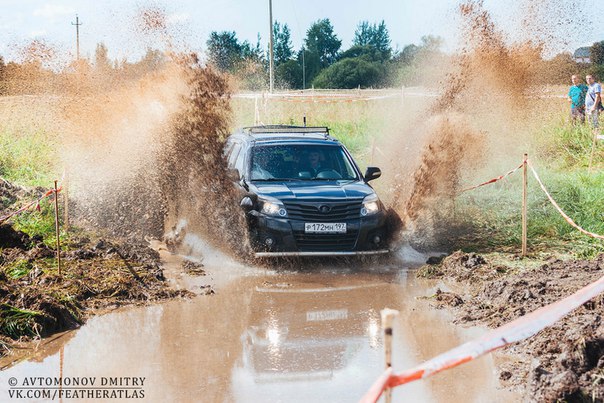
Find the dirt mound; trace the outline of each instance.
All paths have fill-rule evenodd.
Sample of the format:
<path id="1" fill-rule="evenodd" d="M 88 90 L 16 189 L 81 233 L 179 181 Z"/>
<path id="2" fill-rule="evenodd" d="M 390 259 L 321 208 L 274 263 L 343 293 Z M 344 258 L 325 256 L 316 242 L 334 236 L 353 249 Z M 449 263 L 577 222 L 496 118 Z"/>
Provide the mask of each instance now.
<path id="1" fill-rule="evenodd" d="M 431 277 L 449 278 L 467 285 L 465 292 L 461 295 L 440 292 L 440 298 L 435 298 L 439 307 L 446 306 L 454 307 L 458 323 L 479 323 L 494 327 L 500 326 L 550 303 L 560 300 L 604 275 L 604 254 L 599 255 L 596 259 L 567 261 L 553 259 L 533 268 L 497 263 L 497 258 L 457 252 L 446 258 L 439 266 L 424 266 L 419 273 Z M 550 327 L 527 340 L 508 347 L 505 351 L 532 358 L 504 365 L 500 378 L 509 384 L 526 387 L 526 394 L 532 401 L 602 401 L 604 397 L 604 384 L 601 377 L 604 372 L 604 325 L 601 320 L 604 309 L 604 296 L 600 295 Z M 527 376 L 530 381 L 526 386 Z"/>
<path id="2" fill-rule="evenodd" d="M 192 296 L 189 292 L 172 290 L 166 285 L 164 275 L 159 263 L 159 253 L 149 247 L 144 242 L 98 239 L 91 241 L 98 235 L 82 236 L 71 236 L 68 242 L 63 244 L 62 261 L 62 272 L 59 276 L 54 251 L 44 243 L 42 237 L 32 237 L 4 223 L 0 228 L 0 345 L 13 345 L 15 340 L 26 341 L 33 337 L 43 337 L 56 332 L 77 327 L 90 315 L 96 312 L 126 304 L 143 304 L 153 301 L 180 296 Z M 11 205 L 20 203 L 21 197 L 29 195 L 29 191 L 2 180 L 0 188 L 8 199 L 12 200 Z"/>
<path id="3" fill-rule="evenodd" d="M 187 292 L 175 291 L 167 287 L 155 251 L 142 246 L 122 245 L 100 240 L 96 245 L 88 244 L 67 252 L 63 260 L 62 274 L 59 275 L 53 259 L 41 259 L 42 256 L 53 257 L 53 251 L 38 247 L 28 250 L 5 248 L 2 252 L 0 291 L 0 331 L 2 335 L 17 339 L 21 337 L 44 336 L 79 325 L 93 312 L 128 304 L 141 304 L 178 296 L 188 296 Z"/>
<path id="4" fill-rule="evenodd" d="M 27 249 L 30 242 L 31 244 L 31 240 L 28 235 L 20 231 L 14 230 L 11 225 L 2 224 L 0 227 L 0 244 L 4 248 L 10 248 Z"/>

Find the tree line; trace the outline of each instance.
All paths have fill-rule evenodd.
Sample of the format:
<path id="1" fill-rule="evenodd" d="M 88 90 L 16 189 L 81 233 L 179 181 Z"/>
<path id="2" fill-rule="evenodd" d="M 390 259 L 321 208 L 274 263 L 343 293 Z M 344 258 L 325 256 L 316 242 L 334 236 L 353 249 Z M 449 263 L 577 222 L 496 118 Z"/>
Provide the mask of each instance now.
<path id="1" fill-rule="evenodd" d="M 289 25 L 278 22 L 273 23 L 275 83 L 277 89 L 331 88 L 336 89 L 396 87 L 405 86 L 435 86 L 444 79 L 444 74 L 459 61 L 459 55 L 442 52 L 443 39 L 439 37 L 423 36 L 419 44 L 409 44 L 400 49 L 393 49 L 389 32 L 384 21 L 373 23 L 362 21 L 357 24 L 351 46 L 344 50 L 329 18 L 316 20 L 307 30 L 300 49 L 294 50 Z M 59 93 L 74 83 L 73 76 L 86 77 L 85 84 L 99 88 L 111 88 L 125 81 L 131 81 L 163 68 L 168 57 L 160 50 L 149 48 L 139 61 L 110 60 L 108 47 L 98 42 L 93 58 L 83 58 L 58 71 L 46 66 L 54 57 L 53 49 L 42 41 L 35 40 L 21 53 L 25 56 L 18 62 L 5 63 L 0 54 L 0 94 L 13 94 L 51 92 Z M 205 54 L 207 62 L 222 72 L 234 77 L 239 89 L 264 90 L 268 88 L 269 74 L 268 48 L 262 47 L 259 34 L 255 44 L 238 39 L 235 31 L 212 31 L 207 39 Z M 563 52 L 549 59 L 543 59 L 539 47 L 532 49 L 531 73 L 535 76 L 535 84 L 566 84 L 572 74 L 594 74 L 604 80 L 604 40 L 591 45 L 591 63 L 577 63 L 570 52 Z M 76 85 L 84 85 L 81 79 Z"/>
<path id="2" fill-rule="evenodd" d="M 313 87 L 320 88 L 357 88 L 384 87 L 411 83 L 418 75 L 410 74 L 411 67 L 420 59 L 441 59 L 446 56 L 439 50 L 443 39 L 430 36 L 424 37 L 419 45 L 412 44 L 404 47 L 402 51 L 393 51 L 389 32 L 384 21 L 377 23 L 362 21 L 357 25 L 352 45 L 347 49 L 342 49 L 342 40 L 338 38 L 329 19 L 325 18 L 314 22 L 307 31 L 301 48 L 295 52 L 291 40 L 291 32 L 287 24 L 275 22 L 273 26 L 273 45 L 275 80 L 277 88 L 302 89 Z M 269 50 L 261 48 L 260 37 L 254 46 L 247 41 L 239 42 L 234 31 L 213 31 L 207 41 L 207 54 L 209 62 L 222 71 L 237 76 L 248 89 L 263 89 L 267 87 Z"/>

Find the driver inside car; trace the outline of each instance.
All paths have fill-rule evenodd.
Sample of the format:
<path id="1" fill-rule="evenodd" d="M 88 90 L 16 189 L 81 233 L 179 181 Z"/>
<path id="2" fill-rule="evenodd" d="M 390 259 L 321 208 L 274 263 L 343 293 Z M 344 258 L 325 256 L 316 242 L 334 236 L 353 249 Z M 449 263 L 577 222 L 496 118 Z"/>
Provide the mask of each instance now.
<path id="1" fill-rule="evenodd" d="M 316 150 L 312 150 L 306 155 L 306 159 L 305 164 L 301 167 L 300 177 L 306 177 L 315 178 L 319 172 L 326 168 L 322 167 L 322 162 L 324 162 L 324 158 L 320 152 Z"/>

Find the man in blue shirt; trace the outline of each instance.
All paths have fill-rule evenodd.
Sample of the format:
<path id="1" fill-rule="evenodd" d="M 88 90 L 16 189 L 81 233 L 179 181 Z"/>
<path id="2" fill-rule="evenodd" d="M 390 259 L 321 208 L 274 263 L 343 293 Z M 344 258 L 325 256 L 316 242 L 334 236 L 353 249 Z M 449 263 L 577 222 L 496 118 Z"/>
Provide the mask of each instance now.
<path id="1" fill-rule="evenodd" d="M 572 75 L 571 79 L 572 85 L 569 90 L 568 94 L 568 98 L 571 103 L 571 119 L 574 125 L 579 121 L 584 124 L 585 118 L 585 98 L 588 88 L 585 84 L 581 83 L 577 75 Z"/>
<path id="2" fill-rule="evenodd" d="M 599 111 L 601 107 L 601 85 L 595 81 L 594 75 L 586 75 L 586 81 L 588 85 L 588 89 L 587 93 L 585 97 L 585 112 L 588 118 L 588 120 L 594 129 L 598 129 L 598 119 Z"/>

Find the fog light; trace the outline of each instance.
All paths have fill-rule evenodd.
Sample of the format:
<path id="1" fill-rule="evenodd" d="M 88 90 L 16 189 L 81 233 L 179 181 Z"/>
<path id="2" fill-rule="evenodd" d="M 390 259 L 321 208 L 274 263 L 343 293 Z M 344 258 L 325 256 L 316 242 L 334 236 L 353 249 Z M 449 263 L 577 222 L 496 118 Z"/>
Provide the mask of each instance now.
<path id="1" fill-rule="evenodd" d="M 374 235 L 373 241 L 375 245 L 376 243 L 376 245 L 380 243 L 381 241 L 381 237 L 377 235 L 375 237 Z"/>
<path id="2" fill-rule="evenodd" d="M 275 241 L 273 240 L 275 239 L 273 239 L 269 237 L 270 238 L 266 238 L 264 242 L 266 246 L 270 246 L 269 247 L 273 245 Z"/>

